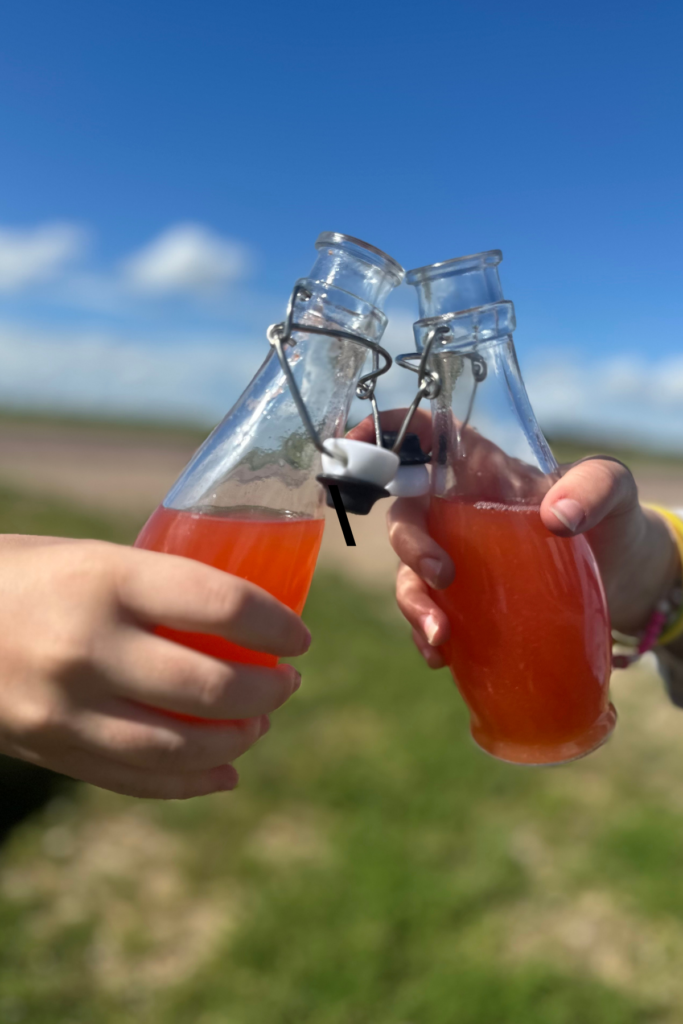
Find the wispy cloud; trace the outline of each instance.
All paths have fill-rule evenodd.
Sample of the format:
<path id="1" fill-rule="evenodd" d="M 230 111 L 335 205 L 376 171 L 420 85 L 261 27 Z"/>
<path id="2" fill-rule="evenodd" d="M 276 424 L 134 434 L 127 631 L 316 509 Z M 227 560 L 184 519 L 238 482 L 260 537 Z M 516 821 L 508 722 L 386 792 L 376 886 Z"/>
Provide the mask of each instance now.
<path id="1" fill-rule="evenodd" d="M 68 410 L 96 414 L 112 414 L 183 419 L 209 423 L 221 417 L 243 390 L 265 354 L 263 338 L 236 341 L 222 337 L 206 335 L 192 341 L 170 336 L 163 349 L 142 340 L 118 337 L 113 334 L 89 332 L 74 335 L 0 324 L 0 405 Z"/>
<path id="2" fill-rule="evenodd" d="M 558 352 L 543 361 L 528 358 L 523 371 L 532 407 L 543 430 L 551 436 L 581 436 L 590 441 L 683 451 L 683 356 L 646 360 L 628 356 L 599 360 L 587 358 L 584 354 Z M 380 408 L 406 407 L 416 394 L 417 376 L 394 366 L 386 377 L 380 378 L 377 392 Z M 400 311 L 390 322 L 384 344 L 395 355 L 410 348 L 412 312 Z M 359 419 L 369 414 L 368 402 L 355 401 L 352 412 L 354 419 Z"/>
<path id="3" fill-rule="evenodd" d="M 0 404 L 147 417 L 177 418 L 208 422 L 217 420 L 237 398 L 267 353 L 267 343 L 259 332 L 248 338 L 206 333 L 192 339 L 171 332 L 163 347 L 148 341 L 103 332 L 67 333 L 0 324 Z M 526 377 L 531 401 L 543 429 L 551 435 L 582 435 L 592 439 L 683 450 L 683 358 L 637 363 L 618 359 L 600 362 L 579 361 L 569 356 L 529 367 Z M 394 366 L 377 388 L 381 409 L 407 405 L 415 394 L 416 376 Z M 395 353 L 405 350 L 409 313 L 401 324 L 399 316 L 386 345 Z M 369 414 L 368 403 L 355 402 L 353 413 L 357 419 Z"/>
<path id="4" fill-rule="evenodd" d="M 530 367 L 525 374 L 530 397 L 539 420 L 549 434 L 581 434 L 615 442 L 683 450 L 683 357 L 678 356 L 647 361 L 625 356 L 602 360 L 557 355 L 552 361 Z"/>
<path id="5" fill-rule="evenodd" d="M 122 268 L 125 281 L 137 291 L 149 294 L 161 294 L 182 293 L 200 296 L 213 293 L 245 276 L 251 263 L 248 251 L 242 243 L 222 237 L 202 225 L 187 223 L 173 226 L 125 261 Z"/>
<path id="6" fill-rule="evenodd" d="M 26 229 L 0 228 L 0 292 L 14 292 L 55 277 L 84 252 L 87 237 L 85 231 L 77 225 L 65 223 L 53 223 Z"/>

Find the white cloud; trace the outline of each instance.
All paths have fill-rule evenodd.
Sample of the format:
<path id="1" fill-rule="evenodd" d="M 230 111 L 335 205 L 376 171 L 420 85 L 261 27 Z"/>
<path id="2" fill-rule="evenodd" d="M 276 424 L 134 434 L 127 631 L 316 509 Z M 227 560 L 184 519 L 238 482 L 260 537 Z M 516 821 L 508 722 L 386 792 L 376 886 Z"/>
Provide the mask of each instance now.
<path id="1" fill-rule="evenodd" d="M 147 417 L 174 418 L 210 422 L 219 418 L 238 397 L 269 350 L 260 329 L 246 337 L 235 332 L 169 332 L 162 345 L 106 332 L 41 330 L 0 322 L 0 405 L 6 405 Z M 531 360 L 523 367 L 531 401 L 541 426 L 551 436 L 582 435 L 589 440 L 683 450 L 683 358 L 676 357 L 634 362 L 625 357 L 595 362 L 568 352 L 543 362 Z M 395 366 L 377 387 L 381 409 L 407 405 L 415 394 L 416 376 Z M 393 355 L 411 348 L 411 313 L 395 313 L 386 343 Z M 354 402 L 353 415 L 358 419 L 369 413 L 369 403 Z"/>
<path id="2" fill-rule="evenodd" d="M 220 236 L 202 225 L 189 223 L 172 226 L 143 249 L 129 257 L 123 265 L 124 278 L 134 290 L 153 294 L 188 293 L 201 295 L 214 292 L 245 276 L 249 266 L 249 253 L 241 243 Z"/>
<path id="3" fill-rule="evenodd" d="M 647 361 L 621 357 L 599 361 L 590 361 L 569 356 L 528 368 L 525 377 L 531 401 L 542 427 L 551 435 L 581 435 L 616 443 L 660 447 L 683 452 L 683 359 L 676 357 Z"/>
<path id="4" fill-rule="evenodd" d="M 35 330 L 9 325 L 0 325 L 0 405 L 68 410 L 96 414 L 114 414 L 150 417 L 178 418 L 213 423 L 224 414 L 244 388 L 262 360 L 268 346 L 263 338 L 236 340 L 207 335 L 199 339 L 171 338 L 162 346 L 101 333 L 69 334 Z"/>
<path id="5" fill-rule="evenodd" d="M 80 255 L 85 246 L 86 236 L 84 231 L 76 225 L 64 223 L 54 223 L 27 229 L 0 228 L 0 292 L 14 292 L 32 284 L 41 282 L 57 276 L 73 259 Z"/>
<path id="6" fill-rule="evenodd" d="M 590 441 L 667 449 L 683 452 L 683 356 L 648 360 L 627 355 L 597 361 L 575 353 L 560 353 L 545 360 L 524 359 L 523 373 L 533 409 L 543 430 L 551 436 L 581 436 Z M 381 410 L 409 405 L 416 392 L 417 376 L 394 365 L 388 375 L 378 382 L 377 395 Z M 384 343 L 394 356 L 410 348 L 412 314 L 401 311 L 391 319 Z M 354 401 L 351 419 L 358 420 L 370 412 L 368 402 Z"/>

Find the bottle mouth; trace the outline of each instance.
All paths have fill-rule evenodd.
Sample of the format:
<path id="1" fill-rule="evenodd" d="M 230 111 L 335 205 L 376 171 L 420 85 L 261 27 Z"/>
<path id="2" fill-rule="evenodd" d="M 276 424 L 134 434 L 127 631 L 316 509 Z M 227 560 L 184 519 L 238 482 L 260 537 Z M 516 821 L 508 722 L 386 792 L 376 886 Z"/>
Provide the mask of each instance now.
<path id="1" fill-rule="evenodd" d="M 380 249 L 356 237 L 341 233 L 333 232 L 322 232 L 316 241 L 315 247 L 320 250 L 329 246 L 333 248 L 341 246 L 347 249 L 351 247 L 355 250 L 362 250 L 362 252 L 355 252 L 357 256 L 374 266 L 380 267 L 396 279 L 396 285 L 401 284 L 405 277 L 405 270 L 396 260 Z"/>
<path id="2" fill-rule="evenodd" d="M 405 278 L 407 284 L 414 285 L 430 279 L 468 273 L 479 268 L 497 266 L 503 259 L 502 250 L 496 249 L 475 254 L 463 256 L 406 271 Z"/>

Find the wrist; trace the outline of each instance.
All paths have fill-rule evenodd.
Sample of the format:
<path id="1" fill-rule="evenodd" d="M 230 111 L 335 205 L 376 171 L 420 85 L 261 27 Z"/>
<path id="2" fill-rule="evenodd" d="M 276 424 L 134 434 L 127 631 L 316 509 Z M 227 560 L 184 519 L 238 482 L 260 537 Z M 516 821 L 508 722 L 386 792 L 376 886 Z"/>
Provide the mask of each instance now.
<path id="1" fill-rule="evenodd" d="M 660 603 L 668 598 L 681 578 L 681 565 L 678 546 L 669 525 L 660 513 L 648 507 L 641 507 L 639 520 L 630 544 L 628 562 L 617 575 L 611 594 L 608 594 L 613 629 L 627 635 L 637 635 L 644 629 L 654 610 Z"/>
<path id="2" fill-rule="evenodd" d="M 668 530 L 676 550 L 676 563 L 674 583 L 670 592 L 670 614 L 665 627 L 660 634 L 658 645 L 662 651 L 667 650 L 677 658 L 683 657 L 683 518 L 678 514 L 661 506 L 653 505 L 648 507 L 649 512 L 653 512 L 661 518 Z"/>

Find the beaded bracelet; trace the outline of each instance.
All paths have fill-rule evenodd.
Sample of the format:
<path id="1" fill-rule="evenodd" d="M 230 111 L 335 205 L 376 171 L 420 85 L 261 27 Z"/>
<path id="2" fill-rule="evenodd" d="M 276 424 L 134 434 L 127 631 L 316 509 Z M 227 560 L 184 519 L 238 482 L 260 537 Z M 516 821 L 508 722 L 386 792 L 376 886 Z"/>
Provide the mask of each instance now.
<path id="1" fill-rule="evenodd" d="M 620 639 L 619 643 L 636 649 L 628 654 L 618 653 L 612 655 L 613 668 L 626 668 L 656 646 L 662 646 L 670 643 L 683 634 L 683 593 L 679 585 L 669 597 L 658 602 L 644 629 L 637 639 Z M 666 521 L 677 547 L 681 564 L 683 567 L 683 522 L 675 513 L 658 505 L 644 504 L 644 507 L 654 511 Z"/>

